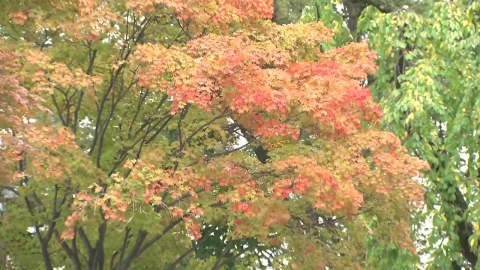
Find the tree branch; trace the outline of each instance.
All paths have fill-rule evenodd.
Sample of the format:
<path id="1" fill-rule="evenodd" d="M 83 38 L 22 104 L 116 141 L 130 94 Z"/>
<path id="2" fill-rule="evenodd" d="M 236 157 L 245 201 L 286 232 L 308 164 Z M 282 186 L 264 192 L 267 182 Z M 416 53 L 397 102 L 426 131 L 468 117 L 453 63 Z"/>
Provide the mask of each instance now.
<path id="1" fill-rule="evenodd" d="M 84 92 L 85 91 L 81 90 L 78 98 L 76 106 L 74 112 L 74 119 L 72 129 L 73 133 L 75 134 L 77 133 L 78 123 L 79 125 L 78 117 L 81 106 L 83 100 Z M 87 75 L 91 75 L 93 71 L 93 65 L 96 58 L 97 53 L 97 49 L 93 50 L 91 48 L 91 44 L 89 41 L 89 63 L 86 72 Z"/>
<path id="2" fill-rule="evenodd" d="M 223 253 L 219 255 L 213 267 L 212 266 L 212 270 L 218 270 L 220 269 L 222 260 L 226 254 L 230 251 L 232 246 L 233 246 L 234 242 L 235 241 L 228 241 L 227 245 L 225 247 L 222 252 Z"/>
<path id="3" fill-rule="evenodd" d="M 459 237 L 459 241 L 461 249 L 461 252 L 468 261 L 472 266 L 476 266 L 478 261 L 477 255 L 471 250 L 470 245 L 468 240 L 473 233 L 473 228 L 471 224 L 464 218 L 462 218 L 462 221 L 458 222 L 456 227 L 457 227 Z M 461 215 L 468 209 L 468 205 L 464 197 L 459 188 L 456 188 L 455 193 L 455 202 L 462 212 Z"/>
<path id="4" fill-rule="evenodd" d="M 225 259 L 218 265 L 216 269 L 212 269 L 212 270 L 216 270 L 221 269 L 221 267 L 230 262 L 236 259 L 247 252 L 253 250 L 254 246 L 255 245 L 251 245 L 241 251 L 237 254 Z"/>
<path id="5" fill-rule="evenodd" d="M 138 256 L 151 246 L 160 239 L 177 225 L 183 221 L 183 218 L 180 218 L 176 220 L 168 225 L 162 232 L 163 233 L 158 234 L 150 240 L 143 245 L 142 247 L 138 252 L 137 256 Z"/>
<path id="6" fill-rule="evenodd" d="M 204 237 L 203 236 L 196 244 L 192 245 L 192 247 L 186 251 L 175 260 L 167 269 L 168 270 L 172 270 L 176 269 L 177 265 L 181 263 L 188 255 L 194 251 L 208 239 L 209 239 L 210 235 L 210 233 L 214 231 L 220 223 L 221 222 L 216 222 L 216 223 L 211 226 L 211 227 L 207 232 Z"/>
<path id="7" fill-rule="evenodd" d="M 45 241 L 41 235 L 40 229 L 37 223 L 35 226 L 36 234 L 40 243 L 42 252 L 42 256 L 44 261 L 44 263 L 46 270 L 53 270 L 53 266 L 51 260 L 50 255 L 48 251 L 48 242 Z"/>

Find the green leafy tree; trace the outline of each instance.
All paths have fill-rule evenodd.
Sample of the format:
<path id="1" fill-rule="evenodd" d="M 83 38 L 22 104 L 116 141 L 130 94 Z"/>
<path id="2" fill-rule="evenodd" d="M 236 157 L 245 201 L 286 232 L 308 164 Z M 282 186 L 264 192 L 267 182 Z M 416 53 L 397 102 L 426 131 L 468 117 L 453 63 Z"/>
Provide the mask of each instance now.
<path id="1" fill-rule="evenodd" d="M 386 111 L 385 122 L 388 128 L 397 134 L 403 133 L 404 144 L 411 152 L 428 160 L 434 170 L 426 176 L 428 189 L 426 195 L 427 211 L 425 215 L 433 221 L 433 230 L 428 236 L 427 252 L 435 259 L 429 264 L 434 269 L 440 267 L 458 269 L 462 267 L 473 268 L 477 265 L 478 219 L 475 209 L 479 194 L 477 188 L 477 169 L 478 141 L 477 137 L 478 107 L 478 97 L 479 93 L 476 89 L 478 82 L 478 45 L 480 40 L 477 35 L 478 5 L 473 2 L 454 1 L 455 3 L 437 2 L 427 11 L 421 14 L 406 12 L 386 15 L 379 19 L 390 27 L 377 31 L 381 34 L 371 38 L 385 54 L 384 58 L 398 59 L 396 76 L 399 86 L 388 94 L 379 89 L 393 76 L 378 77 L 378 88 L 374 88 Z M 367 12 L 364 20 L 371 20 Z M 392 69 L 391 64 L 385 69 Z M 403 60 L 403 66 L 398 63 Z M 379 44 L 391 44 L 387 46 Z"/>

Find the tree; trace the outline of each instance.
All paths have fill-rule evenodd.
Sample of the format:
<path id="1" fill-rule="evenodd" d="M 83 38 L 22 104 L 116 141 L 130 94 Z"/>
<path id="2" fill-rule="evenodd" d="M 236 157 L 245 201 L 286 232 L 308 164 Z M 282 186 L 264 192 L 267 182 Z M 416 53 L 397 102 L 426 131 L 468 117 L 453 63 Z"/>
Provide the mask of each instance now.
<path id="1" fill-rule="evenodd" d="M 398 133 L 403 131 L 407 133 L 404 140 L 407 147 L 416 150 L 417 155 L 428 160 L 433 169 L 428 176 L 427 210 L 433 221 L 434 228 L 428 239 L 430 249 L 434 258 L 431 266 L 458 269 L 463 266 L 474 267 L 477 263 L 476 213 L 468 205 L 477 201 L 476 181 L 477 175 L 476 156 L 478 152 L 476 140 L 476 118 L 475 91 L 477 71 L 472 67 L 477 65 L 478 40 L 475 35 L 478 16 L 478 6 L 457 1 L 458 6 L 442 2 L 436 3 L 423 17 L 412 14 L 405 14 L 405 25 L 400 27 L 404 33 L 400 36 L 391 35 L 392 39 L 400 40 L 396 47 L 412 50 L 405 57 L 407 64 L 398 79 L 403 83 L 393 94 L 399 105 L 386 107 L 389 111 L 388 121 L 391 129 Z M 406 98 L 409 93 L 420 96 L 428 96 L 428 101 Z M 424 39 L 420 39 L 420 32 L 411 31 L 416 28 L 430 34 Z M 448 239 L 438 249 L 433 244 L 444 239 Z M 448 26 L 448 28 L 439 28 L 438 21 Z M 440 69 L 435 68 L 443 63 L 448 67 Z M 453 23 L 450 19 L 453 15 L 456 19 Z M 458 57 L 462 57 L 462 65 L 458 61 Z M 444 256 L 443 248 L 450 256 Z M 432 49 L 425 50 L 424 46 L 428 46 Z M 389 15 L 384 20 L 392 20 Z M 413 84 L 419 85 L 414 90 Z M 404 123 L 399 125 L 403 118 Z"/>
<path id="2" fill-rule="evenodd" d="M 362 83 L 375 69 L 374 56 L 365 43 L 354 43 L 322 52 L 317 44 L 331 44 L 333 33 L 320 22 L 279 25 L 272 23 L 273 5 L 271 1 L 226 1 L 215 3 L 208 1 L 104 1 L 38 2 L 31 0 L 20 6 L 4 4 L 9 16 L 0 21 L 4 45 L 19 54 L 18 67 L 10 73 L 22 79 L 21 84 L 29 94 L 35 93 L 44 98 L 52 114 L 36 116 L 37 122 L 25 125 L 38 133 L 19 132 L 32 149 L 6 165 L 19 176 L 7 184 L 19 183 L 18 197 L 10 202 L 2 224 L 7 252 L 16 266 L 32 269 L 41 262 L 46 269 L 63 266 L 69 269 L 150 269 L 156 267 L 198 269 L 221 269 L 240 257 L 260 258 L 262 246 L 275 253 L 270 263 L 278 270 L 284 267 L 314 269 L 328 266 L 334 269 L 366 267 L 363 256 L 365 235 L 373 234 L 366 221 L 373 217 L 382 217 L 374 234 L 386 234 L 399 246 L 415 251 L 407 230 L 410 209 L 420 207 L 423 195 L 421 186 L 411 179 L 428 167 L 426 163 L 410 155 L 392 133 L 379 131 L 378 125 L 382 112 Z M 212 256 L 192 255 L 196 248 L 212 239 L 211 232 L 220 226 L 227 231 L 228 243 Z M 23 229 L 35 227 L 34 237 L 14 242 L 13 233 Z M 240 136 L 248 142 L 237 146 Z"/>
<path id="3" fill-rule="evenodd" d="M 369 84 L 375 98 L 385 110 L 383 127 L 399 136 L 410 153 L 428 161 L 432 169 L 425 177 L 426 195 L 426 210 L 416 214 L 415 225 L 419 241 L 425 241 L 421 253 L 428 255 L 430 259 L 426 266 L 435 269 L 474 269 L 478 264 L 478 231 L 476 205 L 478 200 L 477 179 L 478 175 L 477 160 L 477 114 L 478 40 L 477 34 L 478 4 L 471 1 L 421 1 L 422 7 L 415 3 L 406 3 L 407 7 L 390 4 L 385 0 L 382 5 L 373 1 L 342 1 L 349 15 L 352 4 L 363 9 L 355 18 L 358 24 L 348 26 L 350 32 L 360 32 L 367 36 L 371 47 L 379 53 L 379 70 L 376 75 L 369 78 Z M 425 222 L 433 222 L 432 231 L 422 232 Z M 335 9 L 333 13 L 341 23 L 346 12 L 337 13 Z M 312 8 L 307 15 L 314 19 L 315 14 Z M 338 31 L 338 36 L 344 36 L 344 32 Z M 403 264 L 399 269 L 407 269 Z"/>
<path id="4" fill-rule="evenodd" d="M 41 105 L 42 99 L 37 95 L 31 93 L 21 85 L 22 77 L 16 76 L 15 71 L 19 66 L 14 60 L 22 56 L 15 53 L 11 50 L 6 49 L 0 41 L 0 57 L 2 64 L 0 71 L 0 109 L 0 127 L 2 131 L 0 135 L 1 148 L 0 149 L 0 177 L 2 200 L 2 212 L 4 209 L 4 204 L 7 199 L 17 196 L 18 194 L 14 187 L 11 186 L 12 180 L 22 176 L 10 168 L 17 165 L 20 167 L 24 165 L 21 161 L 22 154 L 32 152 L 31 146 L 26 143 L 19 134 L 35 134 L 40 135 L 43 133 L 32 129 L 24 121 L 39 112 L 45 113 L 46 109 Z M 5 253 L 1 251 L 2 263 L 6 263 Z M 29 234 L 22 232 L 20 238 L 24 236 Z M 19 240 L 19 235 L 15 235 L 15 240 Z M 0 244 L 3 250 L 4 243 Z"/>

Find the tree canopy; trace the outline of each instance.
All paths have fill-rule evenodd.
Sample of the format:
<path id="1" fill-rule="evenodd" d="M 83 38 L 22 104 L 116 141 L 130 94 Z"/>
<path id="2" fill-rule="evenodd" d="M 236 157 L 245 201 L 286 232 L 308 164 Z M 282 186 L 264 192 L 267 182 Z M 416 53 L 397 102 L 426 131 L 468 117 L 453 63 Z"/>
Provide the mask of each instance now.
<path id="1" fill-rule="evenodd" d="M 8 201 L 7 210 L 2 217 L 2 243 L 13 267 L 51 269 L 64 266 L 68 269 L 150 269 L 154 268 L 223 269 L 239 258 L 248 258 L 249 266 L 261 265 L 258 259 L 267 257 L 274 269 L 345 269 L 368 268 L 365 237 L 387 238 L 398 246 L 415 254 L 415 246 L 409 234 L 410 211 L 423 205 L 423 189 L 412 177 L 419 176 L 429 164 L 410 154 L 393 133 L 378 130 L 383 113 L 365 85 L 368 76 L 376 72 L 375 55 L 364 41 L 338 45 L 334 31 L 319 21 L 279 25 L 272 21 L 277 6 L 272 1 L 208 0 L 44 1 L 29 0 L 18 4 L 3 1 L 0 7 L 7 11 L 0 19 L 1 44 L 0 86 L 2 159 L 2 186 L 18 195 Z M 228 242 L 213 252 L 202 255 L 197 248 L 213 239 L 223 229 Z M 17 236 L 28 227 L 35 227 L 34 235 Z M 377 221 L 373 230 L 370 222 L 373 218 Z"/>
<path id="2" fill-rule="evenodd" d="M 420 253 L 426 255 L 425 267 L 433 269 L 474 269 L 478 264 L 478 216 L 477 212 L 478 192 L 478 138 L 477 134 L 478 126 L 478 31 L 479 5 L 474 1 L 345 1 L 336 1 L 315 1 L 304 13 L 302 21 L 320 20 L 337 25 L 335 39 L 338 47 L 352 40 L 368 40 L 370 48 L 377 51 L 379 68 L 375 76 L 370 76 L 368 82 L 376 101 L 381 105 L 385 113 L 381 127 L 391 131 L 401 138 L 409 152 L 429 162 L 432 169 L 423 180 L 426 190 L 426 208 L 415 215 L 414 227 L 420 247 Z M 398 248 L 378 249 L 377 245 L 372 254 L 382 254 L 387 267 L 394 265 L 400 269 L 416 269 L 414 258 L 399 257 Z M 423 230 L 428 222 L 433 225 L 428 231 Z M 319 10 L 315 7 L 326 7 Z"/>

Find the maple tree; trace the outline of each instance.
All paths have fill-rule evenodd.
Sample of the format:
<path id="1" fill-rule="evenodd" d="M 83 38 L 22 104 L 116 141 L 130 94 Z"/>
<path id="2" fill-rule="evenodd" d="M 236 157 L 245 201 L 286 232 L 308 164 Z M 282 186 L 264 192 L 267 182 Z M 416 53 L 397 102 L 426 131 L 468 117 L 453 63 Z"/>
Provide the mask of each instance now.
<path id="1" fill-rule="evenodd" d="M 1 239 L 13 265 L 26 268 L 38 267 L 39 260 L 47 270 L 62 266 L 72 269 L 123 269 L 164 266 L 173 270 L 210 238 L 210 232 L 221 226 L 226 229 L 228 242 L 215 256 L 196 256 L 193 269 L 221 269 L 240 256 L 260 258 L 262 245 L 276 252 L 270 263 L 277 269 L 284 267 L 299 269 L 365 267 L 363 237 L 373 233 L 365 220 L 375 215 L 383 226 L 375 232 L 386 234 L 398 245 L 415 252 L 408 230 L 409 210 L 420 206 L 423 198 L 422 187 L 411 178 L 428 168 L 427 163 L 409 155 L 396 136 L 377 129 L 383 112 L 372 99 L 370 91 L 362 86 L 368 74 L 375 72 L 375 55 L 364 42 L 322 51 L 318 44 L 331 44 L 334 32 L 319 22 L 278 25 L 270 21 L 274 10 L 272 1 L 191 1 L 187 0 L 125 1 L 51 1 L 41 4 L 31 0 L 22 6 L 3 4 L 9 15 L 1 18 L 2 58 L 11 59 L 1 66 L 2 106 L 9 107 L 16 117 L 2 116 L 2 128 L 13 130 L 23 143 L 3 144 L 8 151 L 3 152 L 2 167 L 12 173 L 1 182 L 6 187 L 19 186 L 2 219 L 4 231 Z M 34 237 L 19 240 L 14 236 L 26 227 L 35 227 Z M 35 117 L 35 123 L 22 123 L 21 117 Z M 245 144 L 238 145 L 239 138 L 247 139 Z M 27 105 L 27 99 L 37 106 Z"/>

